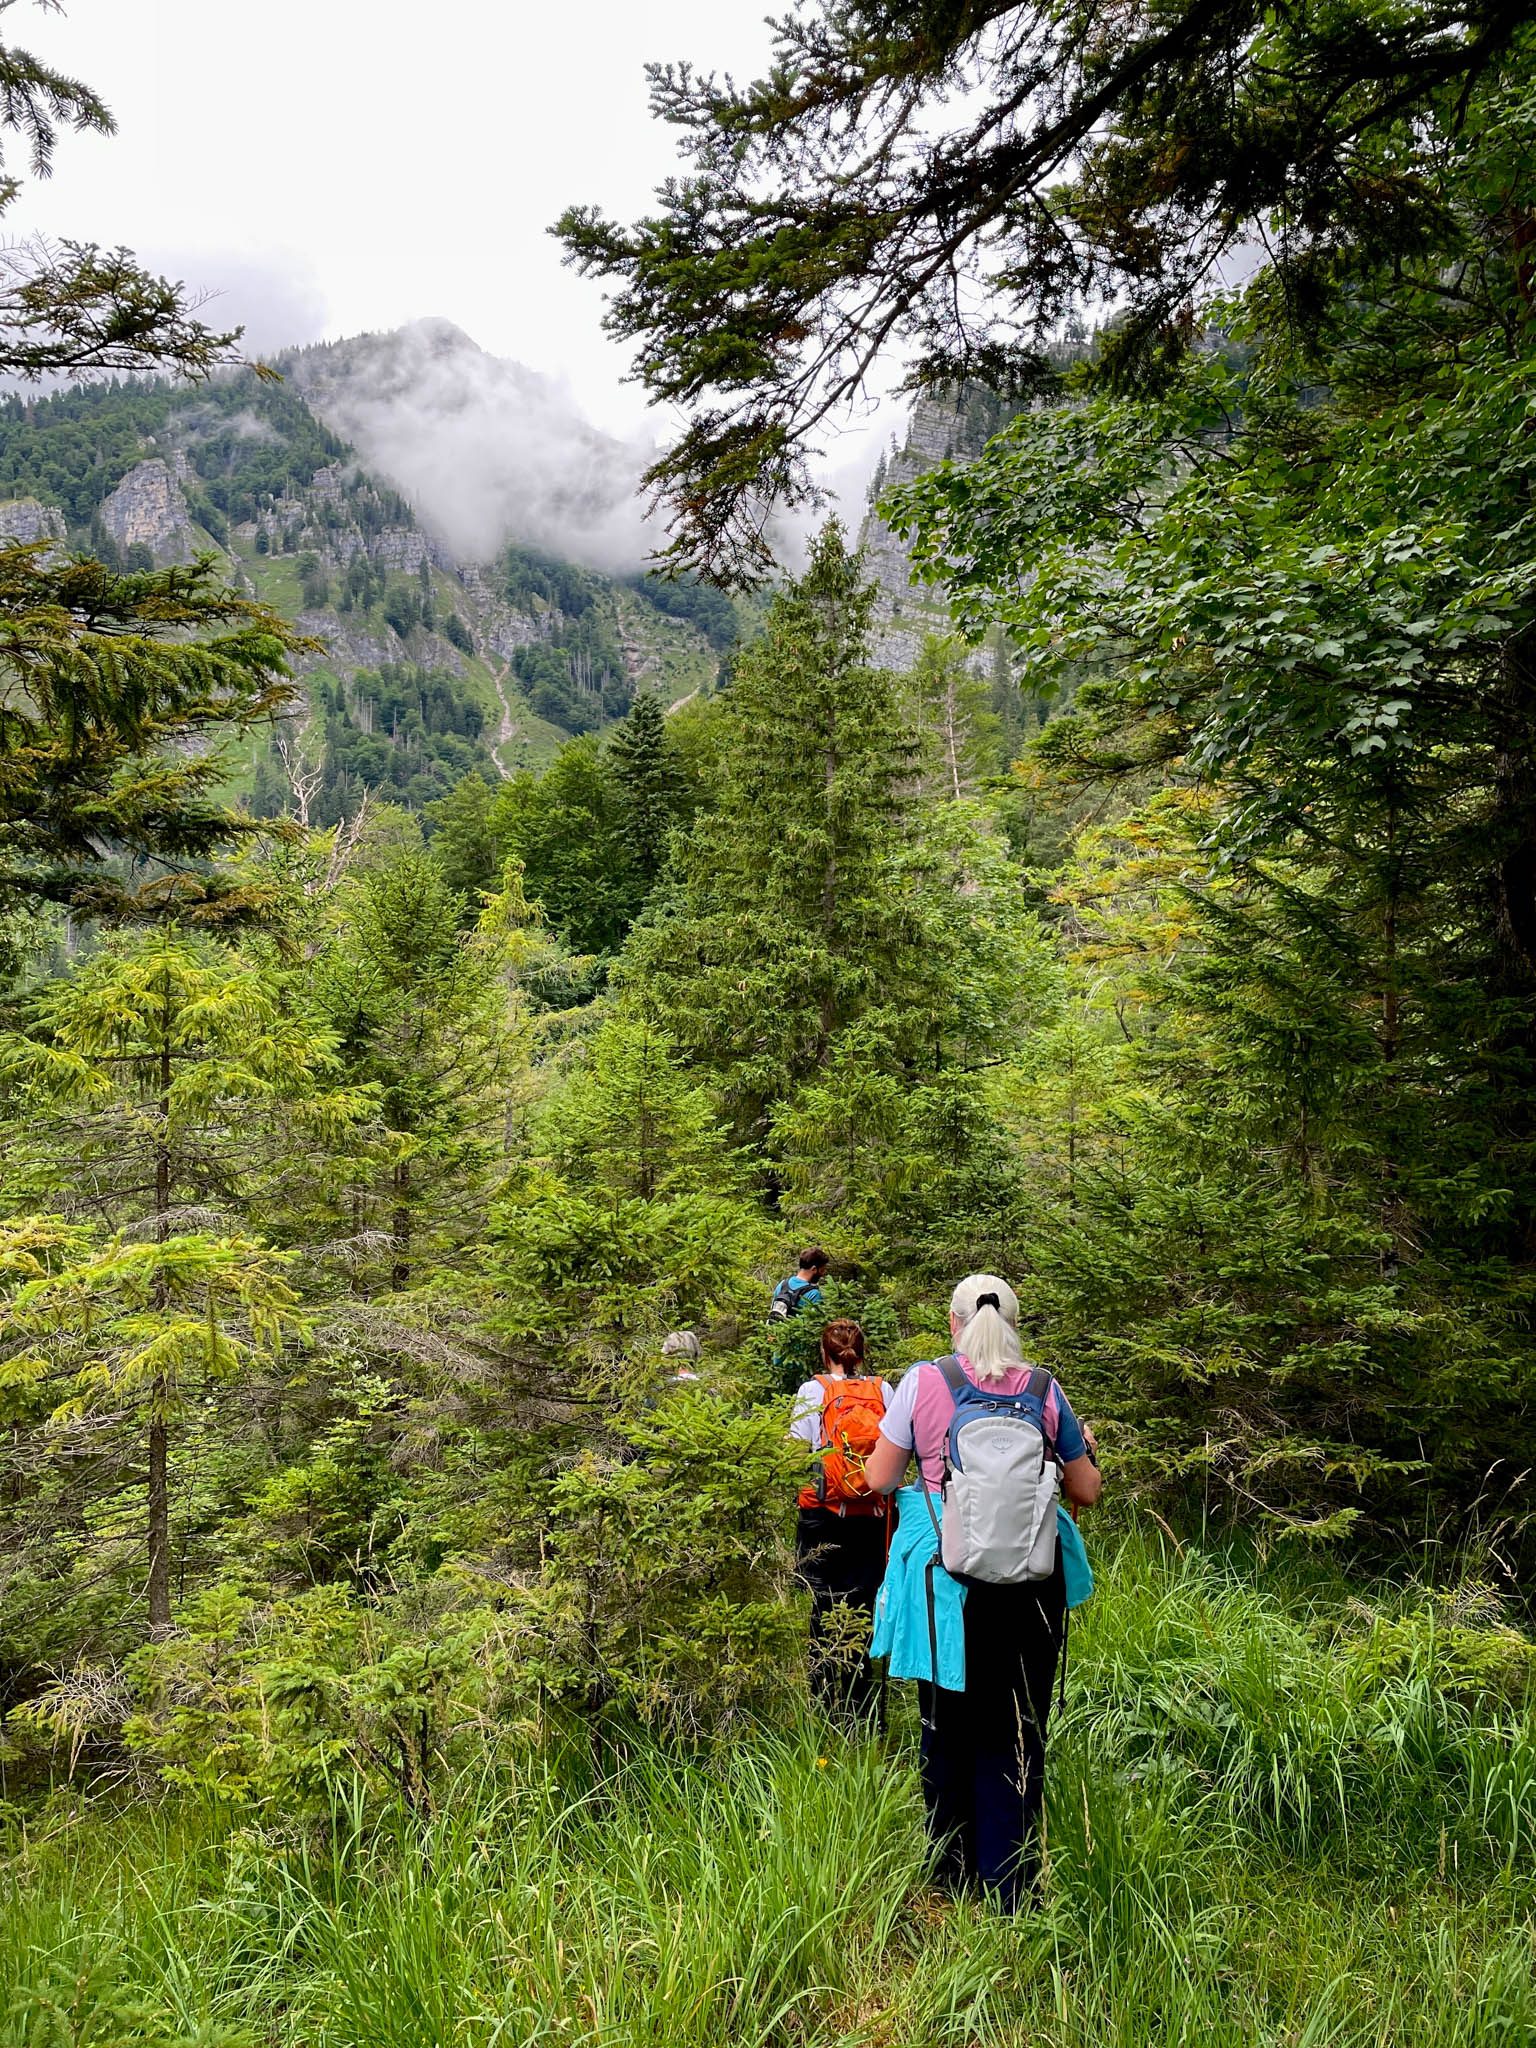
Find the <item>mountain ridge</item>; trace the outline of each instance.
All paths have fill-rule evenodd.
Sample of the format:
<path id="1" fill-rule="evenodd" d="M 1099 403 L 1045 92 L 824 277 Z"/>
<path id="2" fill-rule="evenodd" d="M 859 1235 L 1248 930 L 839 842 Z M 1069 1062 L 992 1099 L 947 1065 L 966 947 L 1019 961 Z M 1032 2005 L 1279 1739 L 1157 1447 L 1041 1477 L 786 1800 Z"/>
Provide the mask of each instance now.
<path id="1" fill-rule="evenodd" d="M 509 359 L 491 356 L 451 321 L 430 317 L 392 329 L 280 352 L 275 365 L 327 427 L 354 448 L 366 465 L 387 475 L 458 561 L 489 562 L 508 542 L 567 556 L 611 575 L 637 566 L 648 550 L 637 489 L 652 450 L 641 441 L 627 443 L 594 427 L 556 380 Z"/>
<path id="2" fill-rule="evenodd" d="M 308 686 L 310 744 L 324 731 L 326 789 L 389 785 L 411 808 L 420 808 L 472 767 L 493 779 L 545 763 L 566 739 L 622 717 L 637 689 L 655 689 L 668 703 L 713 685 L 729 629 L 698 594 L 706 631 L 680 615 L 676 592 L 647 593 L 643 576 L 620 577 L 513 540 L 484 561 L 467 560 L 313 408 L 293 379 L 276 385 L 241 370 L 194 388 L 142 380 L 84 386 L 38 398 L 0 400 L 0 534 L 85 548 L 120 568 L 146 568 L 218 553 L 230 578 L 325 644 L 299 664 Z M 242 764 L 237 782 L 259 810 L 282 809 L 293 796 L 280 748 L 261 743 Z M 379 755 L 378 711 L 388 706 L 390 760 Z M 348 360 L 342 345 L 331 345 L 329 363 Z"/>

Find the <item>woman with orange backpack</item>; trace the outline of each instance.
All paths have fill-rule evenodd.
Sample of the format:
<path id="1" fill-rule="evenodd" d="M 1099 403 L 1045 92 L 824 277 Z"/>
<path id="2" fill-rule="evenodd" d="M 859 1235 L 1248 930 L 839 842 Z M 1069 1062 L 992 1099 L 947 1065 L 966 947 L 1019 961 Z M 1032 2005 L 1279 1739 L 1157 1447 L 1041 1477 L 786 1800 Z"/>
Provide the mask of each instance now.
<path id="1" fill-rule="evenodd" d="M 796 1552 L 801 1577 L 813 1594 L 810 1647 L 812 1695 L 829 1707 L 857 1717 L 867 1713 L 874 1697 L 868 1654 L 850 1647 L 846 1633 L 854 1612 L 872 1613 L 885 1566 L 888 1521 L 886 1497 L 871 1492 L 864 1478 L 864 1461 L 875 1446 L 891 1390 L 882 1379 L 863 1374 L 865 1339 L 859 1324 L 845 1317 L 826 1323 L 820 1337 L 822 1372 L 799 1387 L 790 1432 L 815 1454 L 814 1472 L 798 1496 Z"/>

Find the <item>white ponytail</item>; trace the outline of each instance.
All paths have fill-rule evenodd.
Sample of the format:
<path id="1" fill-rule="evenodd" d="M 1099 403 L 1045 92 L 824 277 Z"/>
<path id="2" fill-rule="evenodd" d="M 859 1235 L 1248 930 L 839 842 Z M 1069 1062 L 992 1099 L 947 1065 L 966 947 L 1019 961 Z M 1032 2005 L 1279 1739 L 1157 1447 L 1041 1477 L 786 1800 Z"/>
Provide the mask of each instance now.
<path id="1" fill-rule="evenodd" d="M 998 1380 L 1024 1362 L 1016 1324 L 1020 1306 L 1014 1290 L 997 1275 L 973 1274 L 957 1285 L 951 1298 L 951 1314 L 964 1324 L 956 1339 L 958 1350 L 965 1356 L 978 1380 Z"/>

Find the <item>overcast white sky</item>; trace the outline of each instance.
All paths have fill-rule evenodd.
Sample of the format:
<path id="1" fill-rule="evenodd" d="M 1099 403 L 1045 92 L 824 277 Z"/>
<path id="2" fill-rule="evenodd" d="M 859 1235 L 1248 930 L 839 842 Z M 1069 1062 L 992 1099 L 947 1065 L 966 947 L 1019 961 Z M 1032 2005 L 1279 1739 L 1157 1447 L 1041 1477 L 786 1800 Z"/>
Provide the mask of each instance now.
<path id="1" fill-rule="evenodd" d="M 207 316 L 245 322 L 254 348 L 386 328 L 427 314 L 450 318 L 487 349 L 565 379 L 591 419 L 614 432 L 671 431 L 622 380 L 627 359 L 600 331 L 601 288 L 567 272 L 546 229 L 566 203 L 591 201 L 631 218 L 677 162 L 671 131 L 649 119 L 644 61 L 688 57 L 698 65 L 753 76 L 768 52 L 763 0 L 414 0 L 68 0 L 62 17 L 23 4 L 6 16 L 6 37 L 88 80 L 113 106 L 119 134 L 63 138 L 51 181 L 30 180 L 5 225 L 134 248 L 152 266 L 223 294 Z M 831 450 L 834 469 L 861 459 L 891 421 L 865 426 Z"/>

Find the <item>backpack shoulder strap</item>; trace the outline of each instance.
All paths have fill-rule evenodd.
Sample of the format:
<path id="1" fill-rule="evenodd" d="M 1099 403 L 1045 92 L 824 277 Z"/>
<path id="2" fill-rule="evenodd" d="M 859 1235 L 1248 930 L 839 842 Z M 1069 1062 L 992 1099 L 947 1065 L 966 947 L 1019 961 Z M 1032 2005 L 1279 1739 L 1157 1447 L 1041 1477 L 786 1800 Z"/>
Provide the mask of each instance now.
<path id="1" fill-rule="evenodd" d="M 952 1394 L 957 1394 L 970 1383 L 960 1365 L 957 1355 L 951 1354 L 942 1358 L 931 1361 L 941 1373 Z"/>
<path id="2" fill-rule="evenodd" d="M 1045 1407 L 1052 1385 L 1052 1376 L 1048 1369 L 1036 1365 L 1031 1371 L 1025 1392 L 1031 1397 L 1038 1400 L 1041 1406 L 1042 1433 L 1044 1433 Z M 1057 1456 L 1057 1446 L 1053 1435 L 1046 1438 L 1052 1456 Z"/>

